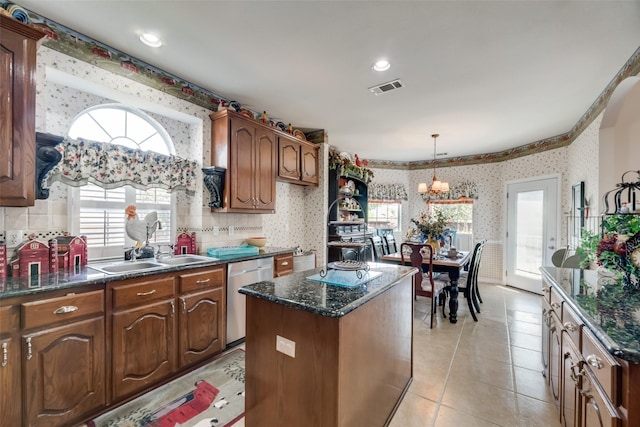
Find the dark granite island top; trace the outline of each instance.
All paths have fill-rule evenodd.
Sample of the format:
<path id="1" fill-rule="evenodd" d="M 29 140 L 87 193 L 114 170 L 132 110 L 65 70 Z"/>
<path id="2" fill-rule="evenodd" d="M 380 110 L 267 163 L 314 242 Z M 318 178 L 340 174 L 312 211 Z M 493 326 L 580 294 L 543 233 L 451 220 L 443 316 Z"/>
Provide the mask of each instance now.
<path id="1" fill-rule="evenodd" d="M 541 271 L 543 275 L 557 290 L 574 310 L 589 329 L 594 334 L 609 353 L 619 358 L 640 365 L 640 291 L 626 291 L 622 289 L 622 285 L 609 277 L 599 276 L 597 271 L 593 270 L 569 269 L 550 267 L 542 267 Z"/>
<path id="2" fill-rule="evenodd" d="M 243 294 L 301 310 L 328 317 L 340 317 L 345 315 L 394 286 L 405 277 L 414 275 L 415 269 L 411 267 L 405 267 L 388 264 L 378 264 L 370 263 L 370 271 L 381 272 L 381 275 L 362 285 L 352 288 L 337 286 L 310 280 L 306 278 L 320 272 L 321 268 L 296 273 L 269 281 L 261 282 L 243 287 L 238 291 Z"/>
<path id="3" fill-rule="evenodd" d="M 343 427 L 388 425 L 412 380 L 413 364 L 413 276 L 415 268 L 386 264 L 370 264 L 370 271 L 381 275 L 352 289 L 307 279 L 321 270 L 315 269 L 243 287 L 239 291 L 247 296 L 246 303 L 245 421 L 246 425 L 274 425 Z"/>

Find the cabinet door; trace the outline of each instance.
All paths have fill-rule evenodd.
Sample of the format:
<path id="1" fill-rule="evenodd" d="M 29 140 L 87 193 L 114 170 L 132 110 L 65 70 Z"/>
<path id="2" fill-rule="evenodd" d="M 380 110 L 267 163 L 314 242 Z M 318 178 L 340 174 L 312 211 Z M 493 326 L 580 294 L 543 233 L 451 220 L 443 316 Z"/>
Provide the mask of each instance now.
<path id="1" fill-rule="evenodd" d="M 13 427 L 21 425 L 21 397 L 20 368 L 20 352 L 18 342 L 14 339 L 8 337 L 4 339 L 0 339 L 0 391 L 2 391 L 2 396 L 0 400 L 0 427 Z"/>
<path id="2" fill-rule="evenodd" d="M 223 350 L 224 346 L 224 323 L 223 319 L 224 293 L 222 288 L 217 288 L 196 293 L 184 295 L 179 298 L 180 307 L 179 324 L 180 358 L 180 365 L 185 366 L 205 359 Z"/>
<path id="3" fill-rule="evenodd" d="M 35 199 L 35 97 L 36 41 L 45 36 L 42 32 L 4 15 L 0 15 L 0 151 L 2 155 L 0 162 L 0 206 L 33 206 Z"/>
<path id="4" fill-rule="evenodd" d="M 583 401 L 582 404 L 582 427 L 619 427 L 621 424 L 621 419 L 617 411 L 607 398 L 605 393 L 600 387 L 592 374 L 588 369 L 584 369 L 582 379 L 581 392 Z"/>
<path id="5" fill-rule="evenodd" d="M 318 153 L 319 147 L 316 145 L 302 143 L 301 148 L 301 181 L 308 183 L 318 185 L 319 180 L 318 171 Z"/>
<path id="6" fill-rule="evenodd" d="M 301 176 L 300 165 L 300 154 L 301 144 L 298 142 L 282 136 L 278 136 L 278 143 L 278 177 L 293 180 L 300 180 Z"/>
<path id="7" fill-rule="evenodd" d="M 562 371 L 563 375 L 560 388 L 562 395 L 560 409 L 561 407 L 561 419 L 564 426 L 573 427 L 579 425 L 580 402 L 580 378 L 581 360 L 567 333 L 563 331 L 561 339 L 562 345 L 562 358 L 563 364 Z"/>
<path id="8" fill-rule="evenodd" d="M 23 337 L 23 350 L 25 413 L 26 426 L 50 426 L 71 425 L 72 421 L 78 421 L 106 404 L 105 395 L 105 358 L 104 317 L 98 317 L 36 332 Z"/>
<path id="9" fill-rule="evenodd" d="M 277 144 L 274 131 L 262 128 L 258 128 L 256 134 L 256 144 L 255 148 L 256 160 L 255 174 L 256 202 L 256 209 L 270 211 L 275 210 L 276 192 L 275 180 L 277 172 L 276 160 Z"/>
<path id="10" fill-rule="evenodd" d="M 171 299 L 113 314 L 112 351 L 112 371 L 113 393 L 114 399 L 118 399 L 144 388 L 173 373 L 176 368 L 175 323 L 175 300 Z"/>
<path id="11" fill-rule="evenodd" d="M 230 154 L 230 196 L 229 203 L 231 209 L 255 209 L 255 191 L 254 187 L 255 177 L 255 157 L 254 150 L 255 128 L 252 124 L 247 122 L 246 120 L 233 118 L 231 119 Z"/>

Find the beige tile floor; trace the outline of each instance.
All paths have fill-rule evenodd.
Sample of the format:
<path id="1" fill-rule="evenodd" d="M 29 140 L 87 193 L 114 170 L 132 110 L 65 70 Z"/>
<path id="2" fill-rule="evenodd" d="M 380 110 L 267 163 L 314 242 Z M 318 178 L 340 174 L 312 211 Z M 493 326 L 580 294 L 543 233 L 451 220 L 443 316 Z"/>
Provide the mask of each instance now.
<path id="1" fill-rule="evenodd" d="M 484 302 L 477 323 L 470 317 L 465 299 L 461 297 L 457 324 L 451 324 L 448 319 L 443 319 L 440 307 L 434 321 L 434 329 L 429 329 L 429 299 L 418 297 L 414 312 L 414 378 L 389 427 L 443 427 L 448 426 L 559 427 L 558 413 L 541 372 L 541 308 L 539 296 L 508 287 L 480 283 L 480 292 Z"/>
<path id="2" fill-rule="evenodd" d="M 461 297 L 457 324 L 451 324 L 448 318 L 443 320 L 441 307 L 436 315 L 433 329 L 429 328 L 429 299 L 418 297 L 414 312 L 414 378 L 389 427 L 440 427 L 459 426 L 482 427 L 559 427 L 558 413 L 541 372 L 541 312 L 540 297 L 517 289 L 492 284 L 479 284 L 483 302 L 477 323 L 469 315 L 465 300 Z M 244 420 L 240 420 L 234 427 L 245 427 Z"/>

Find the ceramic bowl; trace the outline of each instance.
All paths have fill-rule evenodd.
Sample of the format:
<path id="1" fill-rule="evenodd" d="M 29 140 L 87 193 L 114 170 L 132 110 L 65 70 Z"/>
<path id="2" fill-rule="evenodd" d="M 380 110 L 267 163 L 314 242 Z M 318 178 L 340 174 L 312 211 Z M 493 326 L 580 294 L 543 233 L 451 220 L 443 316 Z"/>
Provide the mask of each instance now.
<path id="1" fill-rule="evenodd" d="M 250 237 L 246 239 L 246 243 L 251 246 L 260 247 L 262 247 L 266 245 L 267 239 L 266 237 Z"/>

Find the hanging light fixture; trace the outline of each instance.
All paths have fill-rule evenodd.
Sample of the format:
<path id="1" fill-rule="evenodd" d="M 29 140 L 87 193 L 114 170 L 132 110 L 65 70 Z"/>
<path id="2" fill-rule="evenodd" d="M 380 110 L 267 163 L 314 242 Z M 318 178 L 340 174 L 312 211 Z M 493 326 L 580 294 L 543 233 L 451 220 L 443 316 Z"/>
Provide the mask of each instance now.
<path id="1" fill-rule="evenodd" d="M 449 192 L 449 186 L 448 182 L 439 181 L 436 176 L 436 140 L 439 136 L 439 134 L 431 134 L 434 142 L 433 162 L 433 175 L 432 182 L 430 187 L 428 187 L 427 183 L 419 183 L 418 192 L 422 195 L 425 200 L 432 198 L 445 198 L 445 193 Z"/>

